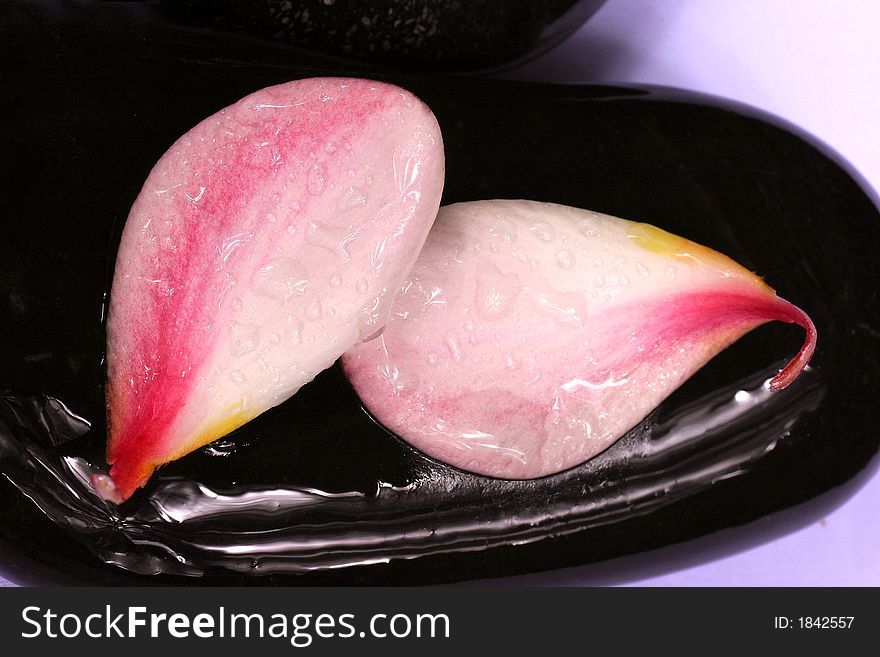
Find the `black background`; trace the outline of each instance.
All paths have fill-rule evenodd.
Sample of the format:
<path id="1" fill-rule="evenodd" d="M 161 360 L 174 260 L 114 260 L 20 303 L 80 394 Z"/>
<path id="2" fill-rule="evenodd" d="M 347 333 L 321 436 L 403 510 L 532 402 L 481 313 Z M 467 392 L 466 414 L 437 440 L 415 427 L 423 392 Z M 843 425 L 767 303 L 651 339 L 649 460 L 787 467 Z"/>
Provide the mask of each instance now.
<path id="1" fill-rule="evenodd" d="M 261 87 L 299 77 L 351 74 L 392 81 L 416 93 L 435 111 L 448 153 L 444 203 L 485 198 L 528 198 L 572 205 L 655 224 L 718 249 L 764 276 L 782 295 L 811 313 L 820 334 L 814 366 L 825 391 L 819 410 L 798 419 L 782 444 L 743 472 L 709 486 L 687 489 L 655 510 L 548 532 L 544 540 L 520 545 L 515 540 L 466 552 L 448 551 L 368 566 L 256 577 L 214 568 L 202 579 L 130 575 L 93 557 L 89 536 L 74 541 L 6 481 L 0 488 L 0 552 L 8 578 L 25 583 L 423 583 L 467 580 L 597 562 L 595 581 L 602 584 L 645 571 L 646 561 L 605 561 L 705 536 L 685 550 L 647 557 L 655 570 L 722 554 L 813 521 L 847 497 L 867 475 L 880 443 L 872 415 L 878 394 L 878 344 L 871 328 L 880 325 L 875 287 L 863 282 L 879 280 L 877 208 L 842 162 L 796 130 L 748 109 L 692 94 L 656 89 L 539 86 L 344 67 L 315 55 L 235 37 L 156 24 L 116 8 L 54 4 L 12 8 L 2 47 L 4 90 L 0 120 L 0 222 L 5 230 L 0 249 L 0 323 L 4 328 L 0 383 L 15 395 L 47 394 L 60 399 L 95 424 L 91 433 L 62 451 L 100 461 L 103 448 L 102 308 L 122 223 L 149 170 L 170 143 L 204 117 Z M 217 460 L 200 451 L 162 470 L 162 478 L 190 478 L 218 487 L 232 479 L 252 485 L 293 485 L 370 492 L 379 480 L 397 485 L 419 484 L 397 513 L 414 518 L 473 518 L 538 511 L 612 482 L 624 496 L 643 471 L 620 450 L 600 468 L 588 465 L 556 477 L 514 484 L 466 475 L 426 459 L 371 422 L 337 370 L 333 368 L 287 403 L 232 436 L 237 446 L 231 457 Z M 747 337 L 696 376 L 660 409 L 658 420 L 689 401 L 760 371 L 796 349 L 802 336 L 790 326 L 768 326 Z M 136 499 L 121 514 L 135 513 Z"/>

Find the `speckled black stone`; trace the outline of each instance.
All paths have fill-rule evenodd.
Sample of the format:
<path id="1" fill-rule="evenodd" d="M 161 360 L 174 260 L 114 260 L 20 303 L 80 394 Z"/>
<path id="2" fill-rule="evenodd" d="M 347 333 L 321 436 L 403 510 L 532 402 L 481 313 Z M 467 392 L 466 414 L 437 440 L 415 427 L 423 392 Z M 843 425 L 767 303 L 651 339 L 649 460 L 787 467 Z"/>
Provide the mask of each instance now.
<path id="1" fill-rule="evenodd" d="M 574 30 L 604 4 L 605 0 L 267 0 L 162 0 L 165 16 L 186 24 L 204 26 L 276 41 L 350 59 L 373 62 L 405 69 L 464 71 L 498 68 L 539 53 L 555 44 Z"/>
<path id="2" fill-rule="evenodd" d="M 256 577 L 215 568 L 200 579 L 136 575 L 103 563 L 88 548 L 42 514 L 16 487 L 0 477 L 0 573 L 21 583 L 402 584 L 467 580 L 581 565 L 601 584 L 691 563 L 749 546 L 815 520 L 848 497 L 875 468 L 880 440 L 875 424 L 880 375 L 870 364 L 880 362 L 878 295 L 880 223 L 876 202 L 845 163 L 814 139 L 760 112 L 713 98 L 663 89 L 531 85 L 337 67 L 313 54 L 155 23 L 103 5 L 12 5 L 0 54 L 6 76 L 0 102 L 0 327 L 0 388 L 24 403 L 0 406 L 0 438 L 26 442 L 33 432 L 18 415 L 50 395 L 94 423 L 88 434 L 45 449 L 100 460 L 103 447 L 103 305 L 121 225 L 151 166 L 176 138 L 206 116 L 258 88 L 300 77 L 331 74 L 373 76 L 400 84 L 424 99 L 438 115 L 448 155 L 444 203 L 487 198 L 526 198 L 557 202 L 649 222 L 713 246 L 765 276 L 784 296 L 811 313 L 820 335 L 813 367 L 822 394 L 778 436 L 778 444 L 731 476 L 700 486 L 686 486 L 690 462 L 711 463 L 713 451 L 691 453 L 673 465 L 685 474 L 666 502 L 581 526 L 567 526 L 564 512 L 544 540 L 328 571 Z M 283 405 L 233 436 L 241 448 L 227 460 L 197 452 L 162 470 L 166 476 L 193 477 L 210 485 L 286 482 L 330 490 L 367 490 L 378 481 L 404 484 L 417 478 L 432 478 L 434 509 L 455 509 L 462 520 L 498 510 L 512 517 L 609 488 L 624 496 L 637 485 L 639 463 L 610 455 L 604 469 L 585 469 L 520 485 L 458 474 L 419 455 L 371 423 L 335 367 Z M 693 399 L 771 366 L 798 348 L 802 334 L 790 326 L 770 325 L 752 333 L 694 377 L 657 411 L 661 419 Z M 0 472 L 9 473 L 18 467 L 11 452 L 0 449 Z M 403 495 L 399 514 L 411 512 Z"/>

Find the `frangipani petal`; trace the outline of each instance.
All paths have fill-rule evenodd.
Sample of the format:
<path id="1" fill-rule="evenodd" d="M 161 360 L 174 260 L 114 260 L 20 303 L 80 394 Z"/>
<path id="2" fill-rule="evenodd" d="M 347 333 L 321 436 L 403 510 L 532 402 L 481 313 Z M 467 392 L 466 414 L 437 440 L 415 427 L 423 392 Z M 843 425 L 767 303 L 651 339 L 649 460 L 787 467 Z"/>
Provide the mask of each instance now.
<path id="1" fill-rule="evenodd" d="M 318 78 L 263 89 L 208 118 L 179 139 L 153 168 L 128 217 L 118 254 L 108 317 L 108 398 L 110 478 L 96 479 L 96 488 L 106 497 L 121 502 L 146 482 L 155 468 L 226 434 L 291 395 L 361 339 L 375 333 L 387 319 L 392 298 L 413 263 L 435 217 L 443 185 L 444 157 L 439 127 L 429 109 L 411 94 L 391 85 L 366 80 Z"/>
<path id="2" fill-rule="evenodd" d="M 466 470 L 506 478 L 530 478 L 557 472 L 582 462 L 604 450 L 636 424 L 708 360 L 750 330 L 771 319 L 798 323 L 807 329 L 807 341 L 798 356 L 770 383 L 773 388 L 786 387 L 807 364 L 815 346 L 816 332 L 806 313 L 781 299 L 761 279 L 722 254 L 649 225 L 557 205 L 525 201 L 480 201 L 443 207 L 423 249 L 393 306 L 394 317 L 379 338 L 356 346 L 343 357 L 344 370 L 365 405 L 378 421 L 425 453 Z"/>

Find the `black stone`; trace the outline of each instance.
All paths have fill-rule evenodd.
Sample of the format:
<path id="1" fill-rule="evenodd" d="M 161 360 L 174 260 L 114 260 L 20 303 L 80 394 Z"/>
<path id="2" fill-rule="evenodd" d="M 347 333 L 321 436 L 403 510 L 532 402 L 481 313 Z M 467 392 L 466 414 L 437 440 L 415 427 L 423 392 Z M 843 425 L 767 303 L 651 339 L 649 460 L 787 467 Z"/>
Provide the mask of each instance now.
<path id="1" fill-rule="evenodd" d="M 540 53 L 557 43 L 576 29 L 603 5 L 606 0 L 233 0 L 162 0 L 161 7 L 166 18 L 185 24 L 202 26 L 276 41 L 348 59 L 367 61 L 400 68 L 440 71 L 468 71 L 499 68 Z"/>
<path id="2" fill-rule="evenodd" d="M 804 133 L 758 111 L 714 98 L 660 88 L 547 86 L 340 68 L 314 54 L 161 24 L 104 5 L 9 4 L 0 56 L 7 74 L 0 103 L 0 325 L 3 329 L 0 371 L 0 566 L 3 576 L 21 583 L 103 583 L 306 584 L 447 582 L 533 572 L 578 564 L 599 584 L 727 554 L 814 521 L 845 499 L 875 470 L 880 437 L 874 425 L 880 382 L 880 309 L 877 302 L 880 236 L 877 202 L 843 161 Z M 785 392 L 728 422 L 718 422 L 711 409 L 730 403 L 737 389 L 753 390 L 799 347 L 803 333 L 787 324 L 762 326 L 713 361 L 610 450 L 576 469 L 534 481 L 512 482 L 469 475 L 427 459 L 372 422 L 335 366 L 291 399 L 224 439 L 160 470 L 146 489 L 117 510 L 99 502 L 76 476 L 101 466 L 104 443 L 103 309 L 122 223 L 151 166 L 175 139 L 206 116 L 261 87 L 300 77 L 343 74 L 375 77 L 397 83 L 422 97 L 438 115 L 448 155 L 444 203 L 489 198 L 526 198 L 556 202 L 649 222 L 714 247 L 761 274 L 785 297 L 811 313 L 820 335 L 813 367 Z M 161 516 L 157 504 L 207 508 L 197 484 L 226 495 L 255 494 L 257 505 L 239 514 L 214 501 L 216 513 L 178 523 Z M 251 542 L 274 533 L 291 542 L 288 552 L 211 553 L 193 544 L 235 544 L 246 531 Z M 701 412 L 706 430 L 681 444 L 668 438 L 696 417 Z M 271 511 L 259 506 L 260 499 L 281 503 Z M 176 551 L 183 560 L 171 559 L 160 543 Z"/>

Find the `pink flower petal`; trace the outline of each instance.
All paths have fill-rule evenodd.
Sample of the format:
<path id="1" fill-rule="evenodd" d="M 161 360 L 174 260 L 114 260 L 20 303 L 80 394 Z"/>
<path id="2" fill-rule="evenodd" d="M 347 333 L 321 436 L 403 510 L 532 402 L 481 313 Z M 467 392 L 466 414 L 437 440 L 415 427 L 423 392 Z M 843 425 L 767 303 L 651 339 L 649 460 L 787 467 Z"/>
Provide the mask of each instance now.
<path id="1" fill-rule="evenodd" d="M 408 92 L 386 84 L 365 80 L 321 78 L 287 83 L 258 91 L 210 117 L 181 137 L 156 164 L 130 212 L 118 253 L 108 319 L 108 408 L 110 435 L 108 452 L 112 481 L 101 483 L 106 497 L 123 500 L 145 483 L 155 468 L 225 434 L 286 399 L 359 340 L 376 332 L 386 322 L 393 294 L 412 265 L 437 212 L 443 181 L 444 156 L 439 127 L 429 109 Z"/>
<path id="2" fill-rule="evenodd" d="M 354 347 L 342 358 L 345 371 L 367 408 L 382 424 L 427 454 L 466 470 L 506 478 L 531 478 L 567 469 L 603 451 L 638 422 L 706 362 L 749 330 L 771 319 L 799 323 L 807 329 L 807 340 L 799 355 L 770 383 L 773 388 L 785 387 L 807 364 L 815 345 L 816 331 L 805 313 L 780 298 L 762 280 L 724 255 L 653 227 L 568 207 L 524 201 L 484 201 L 443 207 L 420 256 L 392 307 L 395 316 L 378 339 Z"/>

